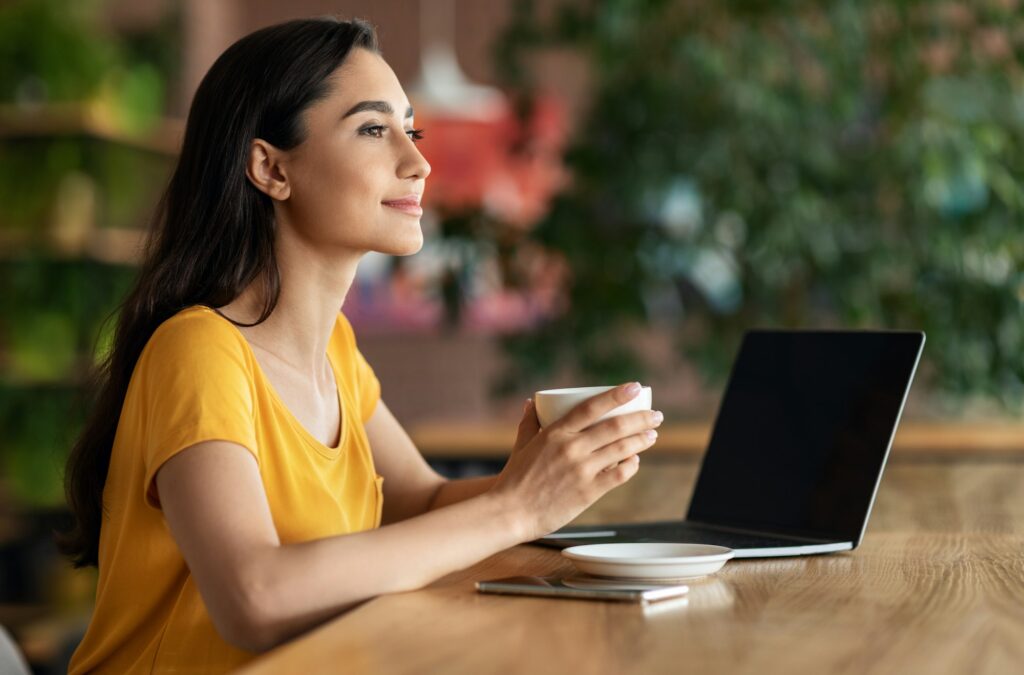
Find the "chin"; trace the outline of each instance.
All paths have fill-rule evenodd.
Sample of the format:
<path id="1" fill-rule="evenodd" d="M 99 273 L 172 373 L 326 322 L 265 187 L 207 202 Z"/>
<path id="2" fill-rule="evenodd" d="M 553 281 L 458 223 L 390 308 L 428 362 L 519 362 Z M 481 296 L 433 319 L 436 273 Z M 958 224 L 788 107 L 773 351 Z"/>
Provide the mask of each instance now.
<path id="1" fill-rule="evenodd" d="M 398 256 L 409 256 L 417 253 L 422 249 L 424 242 L 421 232 L 419 237 L 417 237 L 391 243 L 385 250 L 381 250 L 382 253 Z"/>
<path id="2" fill-rule="evenodd" d="M 410 245 L 407 249 L 400 253 L 395 254 L 397 255 L 408 256 L 418 253 L 422 248 L 424 243 L 422 237 L 414 245 Z"/>

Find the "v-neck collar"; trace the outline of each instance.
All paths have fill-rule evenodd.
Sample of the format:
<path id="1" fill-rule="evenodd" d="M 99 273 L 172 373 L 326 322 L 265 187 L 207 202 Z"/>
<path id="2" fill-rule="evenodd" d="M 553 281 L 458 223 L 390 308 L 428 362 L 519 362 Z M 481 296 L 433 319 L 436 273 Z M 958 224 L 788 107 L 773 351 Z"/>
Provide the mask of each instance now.
<path id="1" fill-rule="evenodd" d="M 297 418 L 280 397 L 261 366 L 252 347 L 239 328 L 216 309 L 204 306 L 197 306 L 212 312 L 231 326 L 242 340 L 253 362 L 256 375 L 262 380 L 274 403 L 279 409 L 288 422 L 299 435 L 320 454 L 331 459 L 336 458 L 347 443 L 349 424 L 345 418 L 345 410 L 342 393 L 340 387 L 341 378 L 335 364 L 335 360 L 331 353 L 331 346 L 335 343 L 333 330 L 326 354 L 334 379 L 334 387 L 337 398 L 340 432 L 337 446 L 331 447 L 318 440 Z"/>

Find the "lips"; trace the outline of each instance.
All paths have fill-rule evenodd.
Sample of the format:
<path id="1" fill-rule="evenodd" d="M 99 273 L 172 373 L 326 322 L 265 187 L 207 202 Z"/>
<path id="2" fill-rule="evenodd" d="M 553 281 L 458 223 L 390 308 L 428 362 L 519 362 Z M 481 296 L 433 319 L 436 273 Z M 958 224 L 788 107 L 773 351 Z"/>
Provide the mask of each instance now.
<path id="1" fill-rule="evenodd" d="M 422 215 L 422 209 L 420 206 L 420 195 L 412 194 L 397 199 L 381 201 L 383 205 L 403 212 L 412 215 Z"/>
<path id="2" fill-rule="evenodd" d="M 417 195 L 410 195 L 398 199 L 382 201 L 382 203 L 388 206 L 408 206 L 410 205 L 419 206 L 420 202 L 420 197 Z"/>

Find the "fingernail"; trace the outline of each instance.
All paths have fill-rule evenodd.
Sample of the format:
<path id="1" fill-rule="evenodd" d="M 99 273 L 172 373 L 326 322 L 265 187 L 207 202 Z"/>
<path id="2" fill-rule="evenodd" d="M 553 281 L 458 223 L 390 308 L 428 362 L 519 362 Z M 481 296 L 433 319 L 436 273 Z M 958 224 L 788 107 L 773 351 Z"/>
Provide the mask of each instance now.
<path id="1" fill-rule="evenodd" d="M 523 413 L 527 412 L 528 411 L 532 401 L 531 399 L 526 399 L 524 403 L 523 409 Z"/>
<path id="2" fill-rule="evenodd" d="M 658 436 L 658 432 L 654 430 L 646 430 L 645 434 L 648 440 L 651 441 L 655 440 Z"/>
<path id="3" fill-rule="evenodd" d="M 641 389 L 641 385 L 637 382 L 632 382 L 625 388 L 625 392 L 630 396 L 634 396 L 638 394 Z"/>
<path id="4" fill-rule="evenodd" d="M 660 411 L 654 411 L 652 416 L 652 420 L 654 424 L 660 424 L 664 419 L 664 414 Z"/>

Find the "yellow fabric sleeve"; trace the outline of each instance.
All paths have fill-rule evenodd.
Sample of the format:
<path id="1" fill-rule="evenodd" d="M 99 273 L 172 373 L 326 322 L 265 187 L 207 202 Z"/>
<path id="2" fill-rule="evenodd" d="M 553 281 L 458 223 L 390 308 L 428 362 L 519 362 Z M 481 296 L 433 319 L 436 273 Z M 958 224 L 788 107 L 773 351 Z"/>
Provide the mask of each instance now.
<path id="1" fill-rule="evenodd" d="M 156 472 L 169 459 L 182 450 L 201 442 L 214 440 L 231 442 L 246 448 L 259 463 L 255 426 L 252 364 L 242 336 L 221 318 L 208 312 L 179 315 L 165 322 L 154 333 L 139 359 L 134 378 L 140 389 L 137 401 L 146 420 L 142 451 L 145 470 L 146 501 L 159 509 L 159 501 L 154 480 Z"/>

